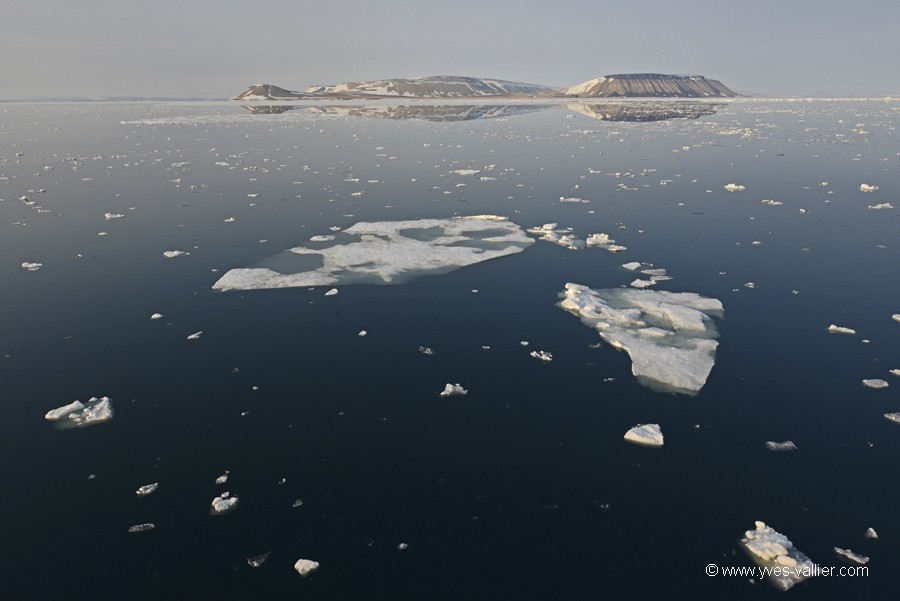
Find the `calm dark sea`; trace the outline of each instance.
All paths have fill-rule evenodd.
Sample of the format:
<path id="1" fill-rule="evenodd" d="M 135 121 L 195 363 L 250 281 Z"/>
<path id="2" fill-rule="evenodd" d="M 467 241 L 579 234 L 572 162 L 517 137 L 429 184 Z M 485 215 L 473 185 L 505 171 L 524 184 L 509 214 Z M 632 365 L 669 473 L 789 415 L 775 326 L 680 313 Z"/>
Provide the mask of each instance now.
<path id="1" fill-rule="evenodd" d="M 871 558 L 866 578 L 813 577 L 786 594 L 796 599 L 896 599 L 900 592 L 900 427 L 882 418 L 900 407 L 900 326 L 900 191 L 900 101 L 742 101 L 713 105 L 691 103 L 604 105 L 593 111 L 531 106 L 349 111 L 348 106 L 256 113 L 228 103 L 0 104 L 0 573 L 5 599 L 414 599 L 773 598 L 781 594 L 759 578 L 706 576 L 706 565 L 751 566 L 738 541 L 757 519 L 772 525 L 821 566 L 842 566 L 832 547 L 848 548 Z M 433 218 L 500 214 L 526 229 L 553 221 L 581 236 L 604 231 L 629 249 L 619 254 L 536 242 L 519 254 L 398 285 L 338 285 L 339 295 L 324 297 L 327 287 L 220 293 L 210 288 L 220 276 L 359 221 Z M 720 298 L 724 305 L 717 359 L 707 384 L 696 397 L 655 392 L 634 380 L 627 355 L 599 342 L 598 335 L 555 305 L 566 281 L 602 288 L 625 286 L 636 277 L 620 265 L 631 260 L 652 263 L 674 277 L 655 288 Z M 49 409 L 104 394 L 114 399 L 115 419 L 84 429 L 59 430 L 43 418 Z M 667 441 L 661 450 L 634 446 L 621 438 L 638 423 L 659 423 Z M 225 489 L 241 499 L 233 513 L 211 517 L 209 503 Z M 291 567 L 300 557 L 320 562 L 319 571 L 303 579 Z M 771 453 L 764 442 L 794 440 L 797 452 Z M 468 388 L 467 396 L 438 397 L 448 381 Z M 245 558 L 272 551 L 267 563 L 251 569 Z M 884 391 L 862 387 L 864 377 L 889 381 Z M 827 334 L 831 323 L 857 330 L 853 336 Z M 134 489 L 155 482 L 158 491 L 140 499 Z M 129 535 L 128 527 L 147 522 L 156 530 Z M 530 350 L 550 351 L 550 364 L 529 357 Z M 43 263 L 36 273 L 21 268 L 23 262 Z M 167 260 L 167 249 L 191 253 Z"/>

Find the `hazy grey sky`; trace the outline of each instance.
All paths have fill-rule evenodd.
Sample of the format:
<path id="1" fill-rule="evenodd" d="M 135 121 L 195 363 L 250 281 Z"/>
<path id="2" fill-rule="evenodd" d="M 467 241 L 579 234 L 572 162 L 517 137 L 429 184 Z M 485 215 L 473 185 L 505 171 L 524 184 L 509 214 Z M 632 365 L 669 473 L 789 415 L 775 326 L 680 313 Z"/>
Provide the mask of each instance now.
<path id="1" fill-rule="evenodd" d="M 634 72 L 695 73 L 718 79 L 735 90 L 775 95 L 900 95 L 900 0 L 640 0 L 635 2 L 596 0 L 329 0 L 77 0 L 1 0 L 0 67 L 3 74 L 0 97 L 71 95 L 103 96 L 116 95 L 229 97 L 255 82 L 273 83 L 291 89 L 351 80 L 428 75 L 474 75 L 553 85 L 572 85 L 604 74 Z"/>

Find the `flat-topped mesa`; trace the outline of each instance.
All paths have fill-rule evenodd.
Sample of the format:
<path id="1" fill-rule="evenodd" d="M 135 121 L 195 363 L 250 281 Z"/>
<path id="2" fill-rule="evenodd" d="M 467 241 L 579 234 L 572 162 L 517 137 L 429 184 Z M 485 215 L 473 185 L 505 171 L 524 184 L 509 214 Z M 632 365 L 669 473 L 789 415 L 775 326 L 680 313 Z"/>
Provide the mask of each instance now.
<path id="1" fill-rule="evenodd" d="M 495 79 L 458 76 L 428 76 L 430 77 L 390 79 L 356 82 L 346 82 L 331 86 L 312 86 L 304 92 L 311 95 L 366 97 L 409 97 L 454 98 L 504 96 L 545 94 L 555 92 L 554 88 L 541 85 Z"/>
<path id="2" fill-rule="evenodd" d="M 295 92 L 270 84 L 252 84 L 242 93 L 229 100 L 291 100 L 303 98 L 307 95 L 301 93 Z"/>
<path id="3" fill-rule="evenodd" d="M 708 79 L 700 75 L 678 75 L 651 73 L 639 73 L 635 74 L 620 74 L 608 75 L 584 82 L 562 90 L 563 95 L 583 98 L 596 97 L 680 97 L 695 98 L 718 97 L 734 97 L 738 94 L 717 80 Z"/>

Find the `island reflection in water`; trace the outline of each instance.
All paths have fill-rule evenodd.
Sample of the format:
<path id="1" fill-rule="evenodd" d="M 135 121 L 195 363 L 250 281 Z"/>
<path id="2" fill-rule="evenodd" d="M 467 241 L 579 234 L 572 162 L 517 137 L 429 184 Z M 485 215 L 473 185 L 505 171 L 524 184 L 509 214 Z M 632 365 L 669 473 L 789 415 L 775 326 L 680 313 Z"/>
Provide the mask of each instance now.
<path id="1" fill-rule="evenodd" d="M 517 116 L 547 110 L 562 109 L 605 121 L 628 122 L 650 122 L 677 119 L 694 119 L 716 113 L 723 104 L 717 103 L 670 101 L 641 102 L 629 102 L 516 104 L 444 104 L 430 105 L 408 104 L 386 106 L 382 105 L 338 105 L 314 106 L 293 104 L 279 105 L 245 105 L 244 108 L 254 114 L 280 114 L 295 110 L 303 110 L 314 114 L 404 120 L 409 119 L 436 122 L 452 122 Z"/>

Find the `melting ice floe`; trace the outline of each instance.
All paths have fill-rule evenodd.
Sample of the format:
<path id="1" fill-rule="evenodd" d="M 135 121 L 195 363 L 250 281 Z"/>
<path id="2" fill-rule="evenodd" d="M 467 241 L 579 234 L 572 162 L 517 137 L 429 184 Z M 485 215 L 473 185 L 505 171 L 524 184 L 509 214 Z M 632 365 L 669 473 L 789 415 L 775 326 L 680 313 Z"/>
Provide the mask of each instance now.
<path id="1" fill-rule="evenodd" d="M 238 497 L 232 495 L 228 492 L 224 492 L 212 500 L 210 513 L 213 515 L 220 515 L 228 512 L 236 506 L 238 502 Z"/>
<path id="2" fill-rule="evenodd" d="M 144 485 L 140 486 L 136 491 L 136 496 L 146 496 L 151 494 L 157 490 L 159 486 L 159 483 L 151 483 L 153 484 Z"/>
<path id="3" fill-rule="evenodd" d="M 834 547 L 833 550 L 838 557 L 842 557 L 853 563 L 860 565 L 866 565 L 869 561 L 869 557 L 856 553 L 851 550 Z"/>
<path id="4" fill-rule="evenodd" d="M 297 247 L 268 259 L 259 267 L 231 269 L 212 287 L 220 291 L 302 287 L 357 283 L 398 283 L 415 276 L 450 272 L 458 268 L 520 252 L 533 242 L 519 226 L 502 217 L 491 215 L 465 217 L 376 222 L 360 222 L 340 232 L 339 236 L 352 238 L 350 242 L 319 248 Z"/>
<path id="5" fill-rule="evenodd" d="M 129 527 L 128 533 L 137 533 L 149 531 L 155 529 L 155 524 L 151 523 L 142 523 L 144 524 L 139 524 Z"/>
<path id="6" fill-rule="evenodd" d="M 850 328 L 834 325 L 836 324 L 831 324 L 827 329 L 828 333 L 855 335 L 856 331 Z"/>
<path id="7" fill-rule="evenodd" d="M 862 384 L 868 388 L 877 389 L 889 388 L 889 383 L 882 379 L 872 378 L 874 379 L 866 379 L 862 380 Z"/>
<path id="8" fill-rule="evenodd" d="M 458 383 L 454 384 L 448 383 L 445 386 L 444 390 L 439 393 L 440 397 L 456 396 L 467 395 L 468 390 L 464 388 Z"/>
<path id="9" fill-rule="evenodd" d="M 766 449 L 773 451 L 790 451 L 797 450 L 797 447 L 793 441 L 785 441 L 781 442 L 773 441 L 769 441 L 765 443 Z"/>
<path id="10" fill-rule="evenodd" d="M 38 271 L 44 264 L 37 262 L 26 262 L 21 263 L 22 268 L 28 271 L 33 271 L 31 272 Z"/>
<path id="11" fill-rule="evenodd" d="M 761 521 L 757 521 L 755 530 L 747 530 L 741 543 L 756 563 L 765 568 L 780 568 L 771 570 L 766 574 L 769 581 L 778 589 L 787 590 L 816 573 L 817 567 L 807 556 L 795 548 L 790 540 L 784 535 L 778 532 Z"/>
<path id="12" fill-rule="evenodd" d="M 305 559 L 300 559 L 294 564 L 294 568 L 300 576 L 305 577 L 319 568 L 319 563 L 311 560 Z"/>
<path id="13" fill-rule="evenodd" d="M 583 285 L 567 283 L 559 306 L 580 317 L 585 324 L 597 330 L 598 334 L 609 344 L 628 353 L 632 361 L 632 372 L 641 383 L 659 390 L 694 395 L 704 386 L 715 361 L 717 332 L 710 316 L 721 317 L 724 310 L 721 301 L 691 293 L 680 293 L 619 288 L 600 290 L 593 290 Z"/>
<path id="14" fill-rule="evenodd" d="M 58 422 L 62 428 L 76 427 L 83 427 L 111 420 L 113 416 L 112 400 L 108 397 L 93 397 L 85 403 L 77 401 L 50 411 L 45 415 L 45 419 Z"/>
<path id="15" fill-rule="evenodd" d="M 885 413 L 884 416 L 887 420 L 897 424 L 900 424 L 900 412 L 894 412 L 892 413 Z"/>
<path id="16" fill-rule="evenodd" d="M 627 431 L 624 437 L 625 440 L 636 444 L 647 446 L 663 446 L 664 442 L 664 437 L 658 424 L 642 424 L 634 427 Z"/>

